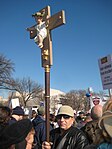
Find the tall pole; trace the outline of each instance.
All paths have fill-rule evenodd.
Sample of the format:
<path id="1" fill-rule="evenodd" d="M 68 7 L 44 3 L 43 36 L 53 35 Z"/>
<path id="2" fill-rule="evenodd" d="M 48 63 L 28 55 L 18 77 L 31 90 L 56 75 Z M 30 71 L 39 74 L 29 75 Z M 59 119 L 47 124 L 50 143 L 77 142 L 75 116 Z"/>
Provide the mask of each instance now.
<path id="1" fill-rule="evenodd" d="M 50 127 L 49 122 L 50 116 L 49 112 L 50 106 L 50 67 L 48 64 L 45 68 L 45 104 L 46 118 L 46 141 L 50 142 L 49 141 L 49 137 Z"/>
<path id="2" fill-rule="evenodd" d="M 110 98 L 112 97 L 111 93 L 111 89 L 108 89 Z"/>
<path id="3" fill-rule="evenodd" d="M 45 70 L 45 104 L 46 120 L 46 141 L 49 142 L 50 123 L 49 121 L 50 115 L 49 111 L 50 107 L 50 68 L 53 64 L 52 55 L 52 45 L 51 30 L 52 30 L 60 26 L 65 24 L 65 14 L 64 10 L 61 11 L 57 13 L 52 16 L 51 17 L 50 10 L 50 6 L 46 6 L 46 7 L 39 11 L 39 13 L 43 14 L 44 12 L 43 21 L 45 21 L 47 32 L 47 36 L 44 40 L 43 43 L 43 47 L 41 48 L 41 52 L 42 66 Z M 30 39 L 36 38 L 34 37 L 37 36 L 37 30 L 35 28 L 36 25 L 33 26 L 29 28 L 27 28 L 27 31 L 30 31 Z"/>

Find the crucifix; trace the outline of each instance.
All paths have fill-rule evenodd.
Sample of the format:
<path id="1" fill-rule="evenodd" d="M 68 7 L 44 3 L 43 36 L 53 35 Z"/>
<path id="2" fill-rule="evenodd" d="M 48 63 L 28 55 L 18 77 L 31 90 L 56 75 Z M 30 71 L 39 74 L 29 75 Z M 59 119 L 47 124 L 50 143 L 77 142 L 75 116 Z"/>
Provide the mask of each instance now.
<path id="1" fill-rule="evenodd" d="M 64 10 L 61 11 L 57 13 L 52 16 L 51 15 L 50 10 L 50 6 L 46 6 L 46 7 L 42 9 L 38 12 L 33 15 L 35 18 L 35 16 L 39 16 L 39 13 L 42 18 L 42 20 L 45 24 L 45 27 L 47 31 L 47 35 L 46 36 L 42 41 L 43 41 L 43 45 L 41 46 L 40 47 L 41 51 L 41 55 L 42 67 L 46 68 L 45 69 L 45 103 L 46 119 L 46 141 L 50 142 L 49 141 L 49 137 L 50 125 L 49 121 L 50 115 L 49 111 L 50 107 L 50 68 L 53 64 L 52 55 L 52 43 L 51 30 L 52 30 L 64 24 L 65 24 L 65 14 Z M 34 39 L 37 36 L 36 23 L 36 25 L 35 25 L 26 29 L 29 31 L 30 31 L 30 39 Z"/>

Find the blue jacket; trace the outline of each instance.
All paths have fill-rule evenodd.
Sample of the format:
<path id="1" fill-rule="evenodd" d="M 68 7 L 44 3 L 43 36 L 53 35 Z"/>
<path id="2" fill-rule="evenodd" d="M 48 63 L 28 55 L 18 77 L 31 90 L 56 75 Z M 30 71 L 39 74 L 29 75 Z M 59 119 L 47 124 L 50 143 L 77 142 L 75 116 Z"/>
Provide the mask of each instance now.
<path id="1" fill-rule="evenodd" d="M 37 115 L 33 121 L 32 121 L 34 129 L 35 129 L 34 141 L 34 145 L 35 144 L 37 145 L 33 148 L 36 149 L 41 149 L 42 147 L 42 142 L 46 140 L 46 133 L 45 120 L 39 115 Z M 53 129 L 51 125 L 50 126 L 50 130 L 52 130 Z"/>
<path id="2" fill-rule="evenodd" d="M 46 137 L 45 132 L 45 121 L 41 116 L 37 115 L 35 119 L 32 121 L 34 129 L 35 129 L 34 143 L 36 143 L 35 149 L 41 149 L 42 143 L 44 140 L 45 142 L 45 135 Z"/>

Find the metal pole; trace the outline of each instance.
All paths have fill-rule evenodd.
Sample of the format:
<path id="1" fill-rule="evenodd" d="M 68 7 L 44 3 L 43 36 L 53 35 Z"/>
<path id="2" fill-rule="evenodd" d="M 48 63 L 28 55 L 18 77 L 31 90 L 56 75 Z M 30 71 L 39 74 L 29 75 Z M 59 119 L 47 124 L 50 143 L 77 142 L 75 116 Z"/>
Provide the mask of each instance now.
<path id="1" fill-rule="evenodd" d="M 50 103 L 49 105 L 50 101 L 50 66 L 48 65 L 46 65 L 45 70 L 45 104 L 46 118 L 46 141 L 49 142 L 49 138 L 50 126 L 50 120 L 49 122 L 50 116 L 49 110 L 50 108 Z"/>
<path id="2" fill-rule="evenodd" d="M 111 94 L 111 89 L 109 89 L 108 88 L 110 99 L 112 95 Z"/>

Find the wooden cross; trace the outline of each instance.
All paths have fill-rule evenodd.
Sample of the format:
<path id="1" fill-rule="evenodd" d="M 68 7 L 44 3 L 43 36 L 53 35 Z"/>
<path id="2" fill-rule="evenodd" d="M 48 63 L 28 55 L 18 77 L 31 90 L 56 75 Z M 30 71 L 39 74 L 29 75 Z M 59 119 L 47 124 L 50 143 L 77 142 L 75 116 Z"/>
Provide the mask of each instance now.
<path id="1" fill-rule="evenodd" d="M 63 10 L 57 13 L 52 16 L 51 17 L 50 10 L 50 6 L 48 6 L 39 11 L 40 12 L 45 14 L 43 18 L 43 21 L 45 21 L 47 32 L 47 36 L 44 40 L 43 47 L 41 51 L 42 65 L 42 67 L 50 66 L 53 65 L 52 54 L 52 43 L 51 30 L 52 30 L 64 24 L 65 24 L 65 14 Z M 37 35 L 36 30 L 32 30 L 31 32 L 30 30 L 30 39 L 32 39 Z M 35 25 L 31 27 L 29 28 L 31 28 L 35 26 Z"/>

